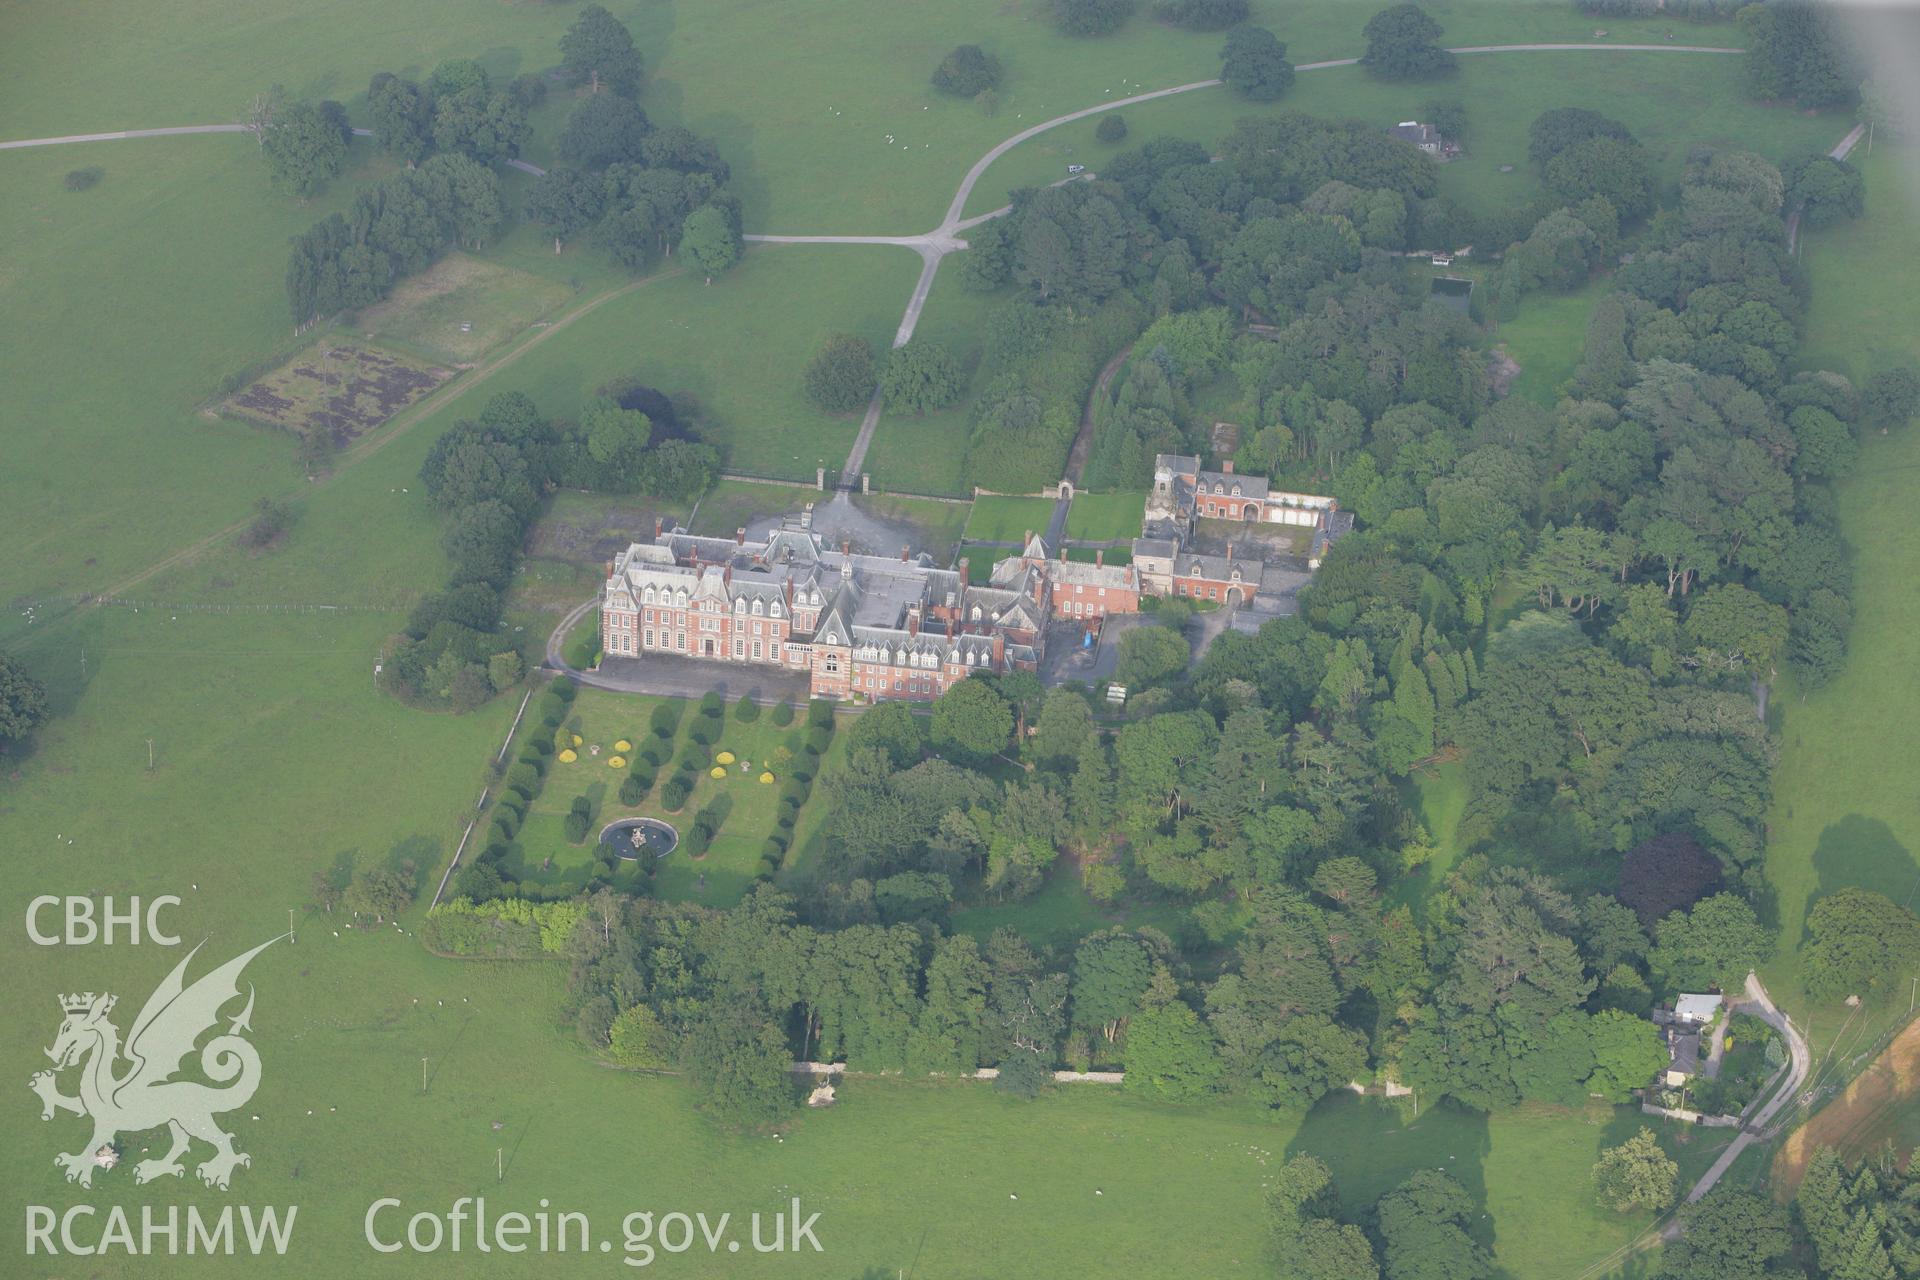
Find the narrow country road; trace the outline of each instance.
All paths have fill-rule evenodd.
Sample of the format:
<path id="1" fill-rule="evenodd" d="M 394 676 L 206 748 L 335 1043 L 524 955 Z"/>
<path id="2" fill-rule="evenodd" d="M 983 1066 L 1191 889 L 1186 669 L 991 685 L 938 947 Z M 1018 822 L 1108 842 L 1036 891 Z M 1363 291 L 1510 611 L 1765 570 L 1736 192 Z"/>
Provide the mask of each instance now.
<path id="1" fill-rule="evenodd" d="M 1786 1078 L 1764 1105 L 1742 1126 L 1734 1139 L 1685 1197 L 1688 1204 L 1695 1203 L 1707 1194 L 1752 1142 L 1771 1137 L 1768 1127 L 1774 1116 L 1796 1099 L 1811 1070 L 1811 1053 L 1806 1041 L 1792 1021 L 1775 1006 L 1755 973 L 1749 972 L 1745 985 L 1746 999 L 1739 1002 L 1741 1010 L 1759 1018 L 1780 1032 L 1787 1041 L 1790 1055 Z M 1667 1229 L 1673 1234 L 1678 1235 L 1677 1222 Z"/>

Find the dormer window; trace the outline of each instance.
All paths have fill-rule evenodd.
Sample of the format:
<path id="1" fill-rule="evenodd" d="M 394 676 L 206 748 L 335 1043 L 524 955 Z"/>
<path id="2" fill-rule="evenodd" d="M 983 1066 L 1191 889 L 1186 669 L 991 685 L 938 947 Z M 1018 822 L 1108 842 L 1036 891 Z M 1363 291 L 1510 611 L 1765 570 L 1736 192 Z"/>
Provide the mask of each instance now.
<path id="1" fill-rule="evenodd" d="M 971 620 L 978 623 L 982 617 L 982 608 L 976 604 L 971 611 Z"/>
<path id="2" fill-rule="evenodd" d="M 764 611 L 764 603 L 756 598 L 752 605 L 752 613 L 756 616 L 762 615 Z"/>
<path id="3" fill-rule="evenodd" d="M 1242 496 L 1242 488 L 1240 484 L 1236 483 L 1231 490 L 1234 497 Z"/>
<path id="4" fill-rule="evenodd" d="M 774 602 L 769 607 L 769 612 L 772 617 L 780 617 L 782 613 L 781 606 L 778 602 Z"/>

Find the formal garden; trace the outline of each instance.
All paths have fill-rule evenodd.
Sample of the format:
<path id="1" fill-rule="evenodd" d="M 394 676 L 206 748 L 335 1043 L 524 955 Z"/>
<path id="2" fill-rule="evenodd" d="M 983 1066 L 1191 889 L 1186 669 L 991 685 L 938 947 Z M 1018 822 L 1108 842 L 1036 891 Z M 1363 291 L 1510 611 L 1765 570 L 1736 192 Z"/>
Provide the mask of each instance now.
<path id="1" fill-rule="evenodd" d="M 835 733 L 832 710 L 824 705 L 762 707 L 748 698 L 727 705 L 714 693 L 694 703 L 579 688 L 560 676 L 530 705 L 475 858 L 453 883 L 453 894 L 482 902 L 501 896 L 551 902 L 602 886 L 668 900 L 731 906 L 755 879 L 770 879 L 781 870 Z M 652 846 L 637 852 L 621 826 L 641 819 L 657 824 Z"/>

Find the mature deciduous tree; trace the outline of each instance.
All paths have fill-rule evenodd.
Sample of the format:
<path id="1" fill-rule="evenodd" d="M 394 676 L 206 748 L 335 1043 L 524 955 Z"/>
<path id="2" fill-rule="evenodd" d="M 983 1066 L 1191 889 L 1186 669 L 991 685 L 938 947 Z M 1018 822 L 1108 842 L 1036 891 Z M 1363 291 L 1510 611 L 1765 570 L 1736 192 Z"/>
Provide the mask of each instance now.
<path id="1" fill-rule="evenodd" d="M 1413 80 L 1434 78 L 1452 72 L 1456 62 L 1455 56 L 1437 44 L 1443 29 L 1441 25 L 1416 4 L 1406 3 L 1381 10 L 1369 19 L 1362 32 L 1368 47 L 1359 62 L 1375 75 L 1388 80 Z"/>
<path id="2" fill-rule="evenodd" d="M 1281 97 L 1292 87 L 1295 73 L 1293 64 L 1287 60 L 1287 46 L 1268 29 L 1242 25 L 1231 30 L 1222 49 L 1222 80 L 1242 96 L 1253 101 L 1272 101 Z"/>
<path id="3" fill-rule="evenodd" d="M 643 69 L 642 59 L 627 28 L 602 5 L 592 4 L 583 9 L 561 39 L 562 66 L 575 83 L 585 83 L 596 96 L 604 86 L 617 94 L 631 96 L 638 91 Z"/>
<path id="4" fill-rule="evenodd" d="M 804 388 L 809 399 L 824 411 L 835 413 L 851 413 L 864 409 L 872 397 L 878 381 L 872 347 L 865 339 L 851 334 L 840 333 L 829 336 L 807 366 L 804 373 Z"/>
<path id="5" fill-rule="evenodd" d="M 1592 1172 L 1598 1200 L 1604 1206 L 1623 1213 L 1639 1209 L 1661 1211 L 1670 1206 L 1675 1198 L 1678 1175 L 1678 1165 L 1662 1151 L 1652 1130 L 1644 1127 L 1618 1147 L 1604 1149 Z"/>
<path id="6" fill-rule="evenodd" d="M 945 347 L 924 338 L 916 337 L 891 351 L 884 360 L 879 379 L 880 389 L 889 408 L 919 415 L 953 404 L 965 388 L 959 365 Z"/>

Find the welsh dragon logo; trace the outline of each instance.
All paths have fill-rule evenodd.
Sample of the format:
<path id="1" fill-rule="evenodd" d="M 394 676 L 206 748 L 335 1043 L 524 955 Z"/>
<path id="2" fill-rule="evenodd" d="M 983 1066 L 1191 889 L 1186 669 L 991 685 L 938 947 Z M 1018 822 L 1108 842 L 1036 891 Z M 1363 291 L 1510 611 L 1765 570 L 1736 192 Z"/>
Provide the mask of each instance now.
<path id="1" fill-rule="evenodd" d="M 236 1167 L 251 1164 L 249 1156 L 234 1149 L 233 1136 L 222 1129 L 214 1117 L 246 1104 L 258 1087 L 261 1071 L 257 1049 L 240 1033 L 249 1030 L 255 995 L 249 984 L 244 1008 L 198 1050 L 198 1069 L 213 1085 L 176 1077 L 206 1032 L 216 1028 L 223 1007 L 240 997 L 239 975 L 276 937 L 186 985 L 183 976 L 198 947 L 189 952 L 147 999 L 122 1044 L 118 1028 L 109 1019 L 118 997 L 90 992 L 61 997 L 64 1020 L 47 1055 L 56 1066 L 33 1075 L 28 1085 L 41 1098 L 43 1121 L 62 1110 L 93 1119 L 93 1137 L 81 1151 L 54 1157 L 69 1181 L 88 1187 L 96 1170 L 115 1164 L 115 1137 L 167 1126 L 172 1146 L 162 1157 L 138 1161 L 134 1173 L 138 1183 L 185 1173 L 181 1161 L 195 1138 L 212 1145 L 215 1153 L 195 1170 L 206 1185 L 225 1190 Z M 78 1096 L 60 1094 L 56 1074 L 78 1066 Z"/>

